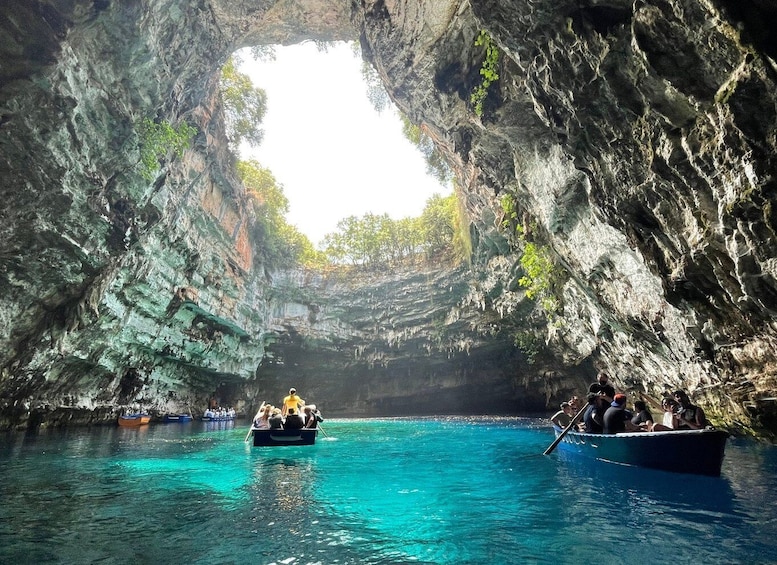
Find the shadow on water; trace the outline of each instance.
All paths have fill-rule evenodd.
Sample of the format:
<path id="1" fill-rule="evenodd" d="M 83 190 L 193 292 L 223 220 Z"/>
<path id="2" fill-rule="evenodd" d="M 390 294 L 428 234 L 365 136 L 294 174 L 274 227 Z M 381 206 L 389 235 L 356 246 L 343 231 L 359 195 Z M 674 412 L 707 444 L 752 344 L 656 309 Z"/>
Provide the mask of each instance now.
<path id="1" fill-rule="evenodd" d="M 676 510 L 683 507 L 692 512 L 734 513 L 734 494 L 730 481 L 725 476 L 713 477 L 669 472 L 583 459 L 567 452 L 559 451 L 557 455 L 560 461 L 558 479 L 565 487 L 571 490 L 587 489 L 593 498 L 599 495 L 615 506 L 622 505 L 627 506 L 636 496 L 656 505 L 668 505 Z"/>
<path id="2" fill-rule="evenodd" d="M 617 562 L 618 554 L 608 549 L 617 546 L 625 553 L 641 552 L 643 544 L 658 545 L 670 548 L 674 562 L 734 563 L 740 562 L 777 563 L 777 516 L 770 502 L 777 487 L 777 479 L 774 474 L 777 461 L 777 452 L 774 448 L 743 440 L 729 441 L 721 477 L 713 477 L 658 471 L 583 459 L 565 452 L 557 452 L 557 493 L 574 503 L 562 511 L 565 524 L 585 524 L 585 531 L 598 531 L 608 547 L 600 557 Z M 580 527 L 564 526 L 565 535 L 581 536 Z M 587 548 L 576 548 L 577 557 L 588 558 Z"/>

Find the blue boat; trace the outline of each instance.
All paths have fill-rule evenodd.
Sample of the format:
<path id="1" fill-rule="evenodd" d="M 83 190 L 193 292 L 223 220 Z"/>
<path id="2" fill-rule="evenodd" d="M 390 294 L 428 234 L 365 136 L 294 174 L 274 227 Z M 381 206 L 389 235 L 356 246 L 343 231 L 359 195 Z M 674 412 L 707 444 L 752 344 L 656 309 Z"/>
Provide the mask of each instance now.
<path id="1" fill-rule="evenodd" d="M 592 434 L 569 431 L 558 444 L 558 449 L 566 453 L 585 459 L 680 473 L 687 473 L 714 476 L 720 475 L 728 432 L 713 429 L 652 432 L 642 432 L 611 434 Z M 562 435 L 563 429 L 554 425 L 554 430 L 557 438 Z"/>
<path id="2" fill-rule="evenodd" d="M 311 445 L 315 444 L 316 437 L 318 429 L 312 428 L 303 428 L 301 429 L 253 429 L 253 446 L 258 447 Z"/>
<path id="3" fill-rule="evenodd" d="M 191 422 L 193 418 L 190 414 L 167 414 L 163 416 L 163 422 L 168 423 L 182 423 Z"/>

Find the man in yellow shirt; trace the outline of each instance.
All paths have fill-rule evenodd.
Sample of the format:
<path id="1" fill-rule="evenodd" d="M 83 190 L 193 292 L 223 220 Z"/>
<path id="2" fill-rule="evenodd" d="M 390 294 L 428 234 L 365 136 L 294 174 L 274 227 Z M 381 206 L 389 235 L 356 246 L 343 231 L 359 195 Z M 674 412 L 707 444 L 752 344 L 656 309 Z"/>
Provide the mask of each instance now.
<path id="1" fill-rule="evenodd" d="M 298 396 L 297 396 L 295 387 L 289 390 L 289 395 L 283 399 L 282 414 L 285 417 L 288 413 L 289 409 L 294 409 L 294 414 L 300 414 L 305 405 L 305 401 Z"/>

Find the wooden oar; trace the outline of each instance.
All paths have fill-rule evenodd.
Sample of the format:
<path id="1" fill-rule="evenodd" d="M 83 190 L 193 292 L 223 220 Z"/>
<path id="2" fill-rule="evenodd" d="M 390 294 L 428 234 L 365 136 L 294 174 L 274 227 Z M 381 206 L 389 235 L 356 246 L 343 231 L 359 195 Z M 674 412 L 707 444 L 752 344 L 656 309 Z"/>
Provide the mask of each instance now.
<path id="1" fill-rule="evenodd" d="M 262 409 L 265 405 L 265 402 L 263 401 L 260 407 L 255 416 L 251 419 L 250 428 L 244 440 L 244 443 L 247 442 L 253 430 L 254 421 L 258 418 L 260 413 L 261 413 Z"/>
<path id="2" fill-rule="evenodd" d="M 588 406 L 586 405 L 575 415 L 571 421 L 567 426 L 559 435 L 551 445 L 544 451 L 543 455 L 547 455 L 551 453 L 561 441 L 570 430 L 572 429 L 582 416 Z"/>
<path id="3" fill-rule="evenodd" d="M 324 435 L 324 437 L 329 437 L 327 433 L 325 431 L 321 426 L 320 423 L 317 425 L 317 429 L 321 431 Z"/>

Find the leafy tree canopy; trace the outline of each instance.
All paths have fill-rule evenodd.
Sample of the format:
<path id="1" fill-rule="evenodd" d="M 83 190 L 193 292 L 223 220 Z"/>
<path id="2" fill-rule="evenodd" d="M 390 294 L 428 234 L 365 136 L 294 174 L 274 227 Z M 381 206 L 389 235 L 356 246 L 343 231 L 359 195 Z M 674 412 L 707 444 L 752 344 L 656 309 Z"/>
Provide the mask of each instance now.
<path id="1" fill-rule="evenodd" d="M 378 215 L 369 213 L 361 217 L 349 216 L 338 223 L 336 231 L 325 236 L 322 243 L 323 252 L 333 263 L 366 266 L 379 266 L 418 257 L 447 257 L 452 260 L 461 258 L 461 251 L 467 247 L 460 242 L 462 230 L 458 227 L 469 223 L 462 220 L 456 193 L 446 197 L 435 195 L 429 198 L 421 217 L 392 220 L 386 213 Z"/>
<path id="2" fill-rule="evenodd" d="M 226 119 L 226 125 L 227 135 L 231 143 L 238 147 L 243 140 L 253 146 L 257 146 L 261 143 L 264 133 L 260 126 L 267 110 L 267 99 L 266 92 L 262 89 L 254 86 L 249 76 L 237 70 L 239 60 L 234 56 L 227 61 L 222 70 L 220 85 L 222 98 Z"/>
<path id="3" fill-rule="evenodd" d="M 442 184 L 446 184 L 453 178 L 453 174 L 447 162 L 442 154 L 438 150 L 431 137 L 424 132 L 422 128 L 414 124 L 402 113 L 401 118 L 403 126 L 402 130 L 404 135 L 412 144 L 416 146 L 423 156 L 426 162 L 427 168 L 427 173 L 434 177 Z"/>
<path id="4" fill-rule="evenodd" d="M 237 165 L 238 174 L 244 184 L 252 205 L 255 221 L 251 234 L 255 244 L 261 249 L 265 258 L 270 265 L 275 267 L 297 265 L 312 267 L 326 265 L 326 259 L 321 252 L 317 251 L 308 238 L 286 220 L 289 204 L 282 187 L 276 180 L 270 170 L 263 167 L 255 160 L 239 161 Z"/>
<path id="5" fill-rule="evenodd" d="M 183 122 L 177 128 L 168 122 L 164 121 L 158 123 L 148 118 L 144 118 L 137 127 L 139 136 L 140 166 L 140 171 L 145 180 L 152 180 L 159 169 L 160 161 L 166 158 L 171 153 L 178 157 L 182 156 L 184 150 L 190 147 L 191 138 L 196 135 L 197 129 Z"/>

